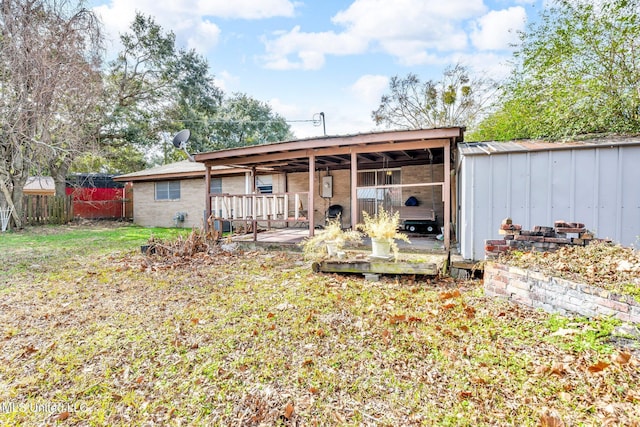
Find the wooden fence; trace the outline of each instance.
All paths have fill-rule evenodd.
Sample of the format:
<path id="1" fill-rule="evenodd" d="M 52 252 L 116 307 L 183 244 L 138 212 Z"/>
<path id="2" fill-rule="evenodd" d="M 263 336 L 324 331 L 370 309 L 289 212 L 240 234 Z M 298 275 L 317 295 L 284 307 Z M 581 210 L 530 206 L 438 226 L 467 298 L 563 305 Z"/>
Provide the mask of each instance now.
<path id="1" fill-rule="evenodd" d="M 59 224 L 63 224 L 72 220 L 74 216 L 73 211 L 72 196 L 67 196 L 26 195 L 23 200 L 23 220 L 25 225 Z"/>

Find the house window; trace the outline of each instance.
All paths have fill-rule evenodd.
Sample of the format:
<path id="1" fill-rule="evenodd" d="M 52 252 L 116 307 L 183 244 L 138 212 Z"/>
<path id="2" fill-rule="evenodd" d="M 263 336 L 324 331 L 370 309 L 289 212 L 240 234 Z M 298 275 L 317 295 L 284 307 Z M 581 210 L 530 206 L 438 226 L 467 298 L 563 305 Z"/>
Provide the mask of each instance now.
<path id="1" fill-rule="evenodd" d="M 222 194 L 222 178 L 211 178 L 210 187 L 210 193 L 213 194 Z"/>
<path id="2" fill-rule="evenodd" d="M 263 194 L 273 194 L 273 179 L 272 175 L 265 175 L 263 176 L 258 176 L 256 182 L 258 193 Z"/>
<path id="3" fill-rule="evenodd" d="M 180 181 L 163 181 L 155 183 L 155 200 L 180 200 Z"/>

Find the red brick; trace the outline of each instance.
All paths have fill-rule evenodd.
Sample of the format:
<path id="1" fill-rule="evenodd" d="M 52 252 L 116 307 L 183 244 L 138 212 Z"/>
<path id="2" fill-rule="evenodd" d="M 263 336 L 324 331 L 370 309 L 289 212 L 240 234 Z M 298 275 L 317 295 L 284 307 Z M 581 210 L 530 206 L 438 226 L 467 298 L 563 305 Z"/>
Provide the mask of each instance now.
<path id="1" fill-rule="evenodd" d="M 554 231 L 553 227 L 541 226 L 534 226 L 533 231 L 539 233 L 549 233 Z"/>
<path id="2" fill-rule="evenodd" d="M 485 240 L 485 245 L 505 245 L 506 243 L 507 242 L 503 239 L 498 239 L 500 240 Z"/>
<path id="3" fill-rule="evenodd" d="M 562 233 L 581 233 L 585 232 L 585 228 L 570 228 L 560 227 L 556 229 L 557 232 Z"/>
<path id="4" fill-rule="evenodd" d="M 569 228 L 571 227 L 570 223 L 567 222 L 562 220 L 559 220 L 554 222 L 554 227 L 556 228 L 560 227 L 561 228 Z"/>
<path id="5" fill-rule="evenodd" d="M 513 237 L 515 240 L 520 241 L 539 242 L 543 242 L 545 237 L 541 236 L 531 236 L 517 235 Z"/>
<path id="6" fill-rule="evenodd" d="M 626 303 L 610 300 L 608 299 L 602 302 L 603 306 L 611 308 L 617 311 L 627 313 L 629 310 L 629 305 Z"/>
<path id="7" fill-rule="evenodd" d="M 522 226 L 518 224 L 501 224 L 500 228 L 501 230 L 518 231 L 522 229 Z"/>
<path id="8" fill-rule="evenodd" d="M 553 243 L 565 244 L 569 244 L 571 243 L 571 239 L 566 238 L 552 237 L 545 237 L 544 240 L 544 242 Z"/>

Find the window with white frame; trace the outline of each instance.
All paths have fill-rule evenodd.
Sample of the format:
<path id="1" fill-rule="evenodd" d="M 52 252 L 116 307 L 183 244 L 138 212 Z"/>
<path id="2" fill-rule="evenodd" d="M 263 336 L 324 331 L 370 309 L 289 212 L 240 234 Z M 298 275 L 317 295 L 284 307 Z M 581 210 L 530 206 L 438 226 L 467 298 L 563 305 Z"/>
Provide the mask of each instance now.
<path id="1" fill-rule="evenodd" d="M 180 181 L 162 181 L 155 183 L 155 200 L 180 200 Z"/>

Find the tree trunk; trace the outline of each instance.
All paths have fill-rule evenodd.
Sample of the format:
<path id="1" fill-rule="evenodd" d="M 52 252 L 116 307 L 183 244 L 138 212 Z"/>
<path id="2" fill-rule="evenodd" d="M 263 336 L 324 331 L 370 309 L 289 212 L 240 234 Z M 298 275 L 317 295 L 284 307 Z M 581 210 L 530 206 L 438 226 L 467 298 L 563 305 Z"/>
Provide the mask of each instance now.
<path id="1" fill-rule="evenodd" d="M 13 222 L 16 229 L 21 229 L 24 227 L 23 220 L 23 210 L 24 186 L 26 182 L 26 178 L 24 177 L 14 180 L 11 191 L 4 180 L 0 180 L 0 189 L 8 206 L 13 207 L 12 214 Z"/>
<path id="2" fill-rule="evenodd" d="M 50 166 L 51 173 L 55 184 L 55 192 L 56 196 L 66 196 L 66 179 L 69 168 L 65 161 L 61 165 L 57 166 Z"/>

